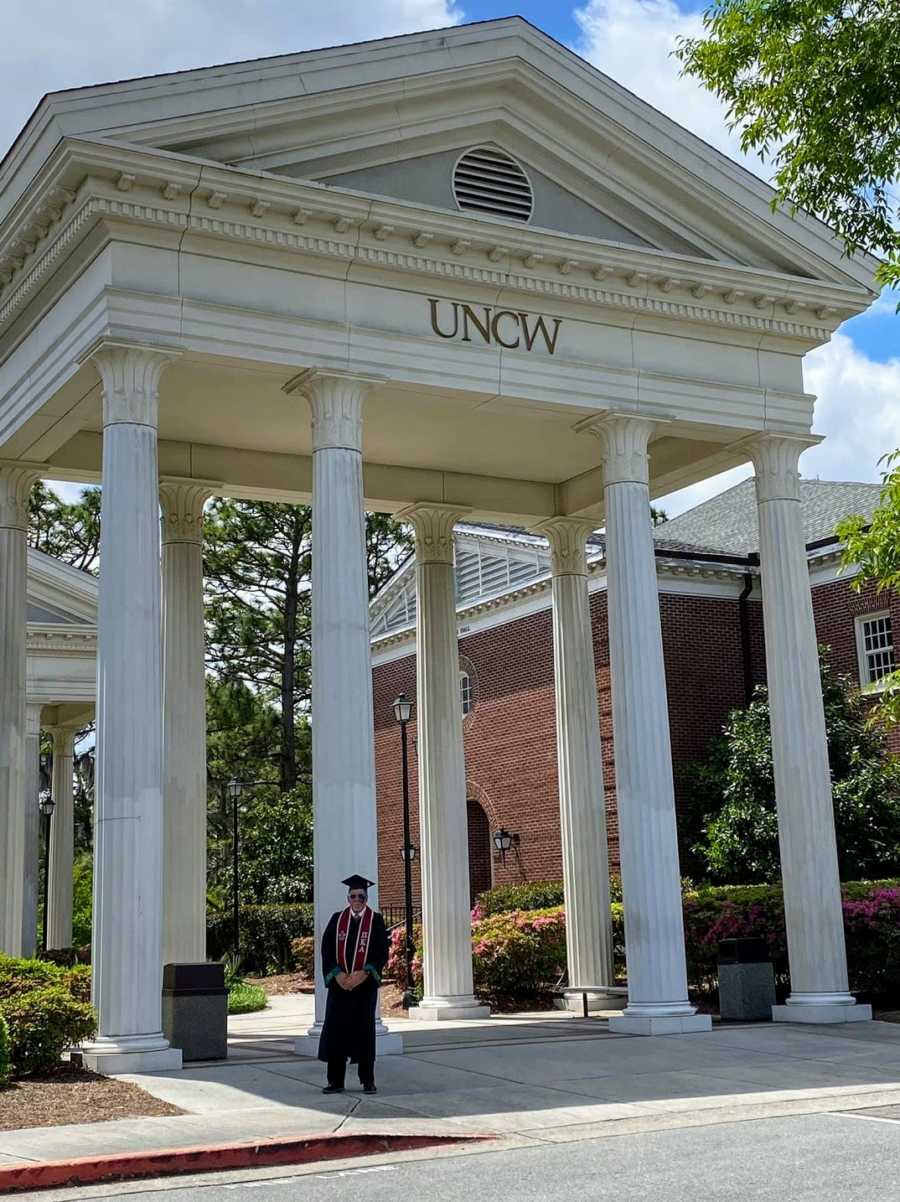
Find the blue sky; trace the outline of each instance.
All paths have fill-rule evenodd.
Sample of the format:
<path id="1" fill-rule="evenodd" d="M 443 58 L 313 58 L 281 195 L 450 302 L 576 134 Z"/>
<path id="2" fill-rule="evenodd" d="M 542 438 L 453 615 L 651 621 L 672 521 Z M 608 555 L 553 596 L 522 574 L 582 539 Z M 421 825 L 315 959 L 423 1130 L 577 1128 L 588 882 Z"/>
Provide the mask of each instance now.
<path id="1" fill-rule="evenodd" d="M 4 35 L 0 43 L 0 154 L 9 145 L 44 91 L 291 51 L 519 14 L 725 153 L 741 159 L 735 136 L 727 129 L 719 103 L 692 80 L 681 79 L 670 52 L 678 36 L 700 33 L 701 6 L 680 6 L 676 0 L 581 0 L 577 4 L 544 0 L 345 0 L 326 6 L 319 0 L 131 0 L 128 20 L 110 19 L 110 0 L 3 0 Z M 815 427 L 826 442 L 805 453 L 801 465 L 805 475 L 831 479 L 878 480 L 880 456 L 900 444 L 900 315 L 894 316 L 895 301 L 885 296 L 866 314 L 845 324 L 830 343 L 806 357 L 806 388 L 817 395 Z M 750 473 L 745 467 L 672 497 L 666 506 L 673 514 Z M 745 164 L 764 175 L 758 162 Z"/>

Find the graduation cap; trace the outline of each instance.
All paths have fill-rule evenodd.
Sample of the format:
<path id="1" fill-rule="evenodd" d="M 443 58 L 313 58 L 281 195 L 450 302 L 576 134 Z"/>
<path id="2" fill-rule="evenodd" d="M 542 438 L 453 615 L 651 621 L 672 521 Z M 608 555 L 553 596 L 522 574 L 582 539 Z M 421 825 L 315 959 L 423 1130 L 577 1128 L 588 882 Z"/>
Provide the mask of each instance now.
<path id="1" fill-rule="evenodd" d="M 341 882 L 351 889 L 359 889 L 366 890 L 376 883 L 358 874 L 353 874 Z"/>

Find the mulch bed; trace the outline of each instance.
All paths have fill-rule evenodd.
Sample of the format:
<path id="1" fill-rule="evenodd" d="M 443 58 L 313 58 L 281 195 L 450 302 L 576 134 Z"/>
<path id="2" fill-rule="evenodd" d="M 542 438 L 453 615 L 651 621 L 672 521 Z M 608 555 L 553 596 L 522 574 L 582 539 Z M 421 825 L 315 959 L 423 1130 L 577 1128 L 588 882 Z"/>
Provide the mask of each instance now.
<path id="1" fill-rule="evenodd" d="M 174 1115 L 184 1113 L 181 1109 L 149 1094 L 134 1084 L 101 1075 L 63 1063 L 56 1069 L 21 1079 L 0 1090 L 0 1130 L 6 1131 L 15 1129 L 101 1122 L 125 1118 Z"/>

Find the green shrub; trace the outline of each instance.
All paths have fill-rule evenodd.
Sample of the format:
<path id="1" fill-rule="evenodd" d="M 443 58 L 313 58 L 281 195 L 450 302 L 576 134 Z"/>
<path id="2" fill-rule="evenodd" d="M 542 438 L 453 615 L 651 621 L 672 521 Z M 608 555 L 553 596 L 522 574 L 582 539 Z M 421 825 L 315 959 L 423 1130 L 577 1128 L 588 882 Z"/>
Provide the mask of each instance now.
<path id="1" fill-rule="evenodd" d="M 500 886 L 482 893 L 476 899 L 475 912 L 483 917 L 510 912 L 517 910 L 528 911 L 561 906 L 564 900 L 563 885 L 562 881 L 538 881 L 514 885 Z"/>
<path id="2" fill-rule="evenodd" d="M 91 943 L 92 935 L 92 857 L 90 852 L 83 852 L 76 857 L 73 867 L 73 905 L 72 938 L 73 946 L 80 948 Z"/>
<path id="3" fill-rule="evenodd" d="M 293 940 L 291 945 L 294 958 L 295 969 L 309 979 L 313 978 L 315 967 L 315 940 L 313 936 L 304 936 Z"/>
<path id="4" fill-rule="evenodd" d="M 2 1013 L 0 1013 L 0 1088 L 8 1083 L 11 1071 L 10 1050 L 10 1040 L 8 1026 L 4 1018 Z"/>
<path id="5" fill-rule="evenodd" d="M 245 906 L 240 912 L 240 938 L 239 959 L 244 969 L 260 975 L 293 971 L 294 960 L 291 941 L 314 932 L 314 911 L 312 903 Z M 219 958 L 232 949 L 233 923 L 230 916 L 224 916 L 208 926 L 208 949 L 211 957 Z"/>
<path id="6" fill-rule="evenodd" d="M 49 962 L 15 958 L 0 954 L 0 1012 L 6 1021 L 9 1035 L 10 1058 L 14 1074 L 19 1076 L 49 1067 L 57 1063 L 63 1050 L 81 1043 L 96 1031 L 95 1014 L 90 1004 L 90 970 L 87 966 L 61 967 Z"/>
<path id="7" fill-rule="evenodd" d="M 65 1048 L 79 1045 L 96 1033 L 96 1016 L 90 1004 L 76 999 L 63 984 L 43 986 L 6 996 L 0 1004 L 9 1029 L 11 1062 L 15 1075 L 21 1076 L 51 1068 L 57 1064 Z"/>
<path id="8" fill-rule="evenodd" d="M 228 993 L 228 1014 L 239 1014 L 252 1012 L 264 1009 L 267 1004 L 267 997 L 263 989 L 258 986 L 241 982 L 231 986 Z"/>

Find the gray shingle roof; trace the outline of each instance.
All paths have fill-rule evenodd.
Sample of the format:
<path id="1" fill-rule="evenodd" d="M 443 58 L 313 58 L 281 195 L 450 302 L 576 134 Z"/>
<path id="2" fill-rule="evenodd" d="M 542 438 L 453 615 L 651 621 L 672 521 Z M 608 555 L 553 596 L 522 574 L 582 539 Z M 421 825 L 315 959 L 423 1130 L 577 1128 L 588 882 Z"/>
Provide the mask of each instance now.
<path id="1" fill-rule="evenodd" d="M 754 482 L 749 478 L 655 528 L 654 539 L 659 550 L 676 549 L 726 552 L 735 555 L 745 555 L 759 550 L 759 540 Z M 801 480 L 800 490 L 805 542 L 810 543 L 832 536 L 839 521 L 858 512 L 869 517 L 877 504 L 881 485 L 868 483 Z"/>

